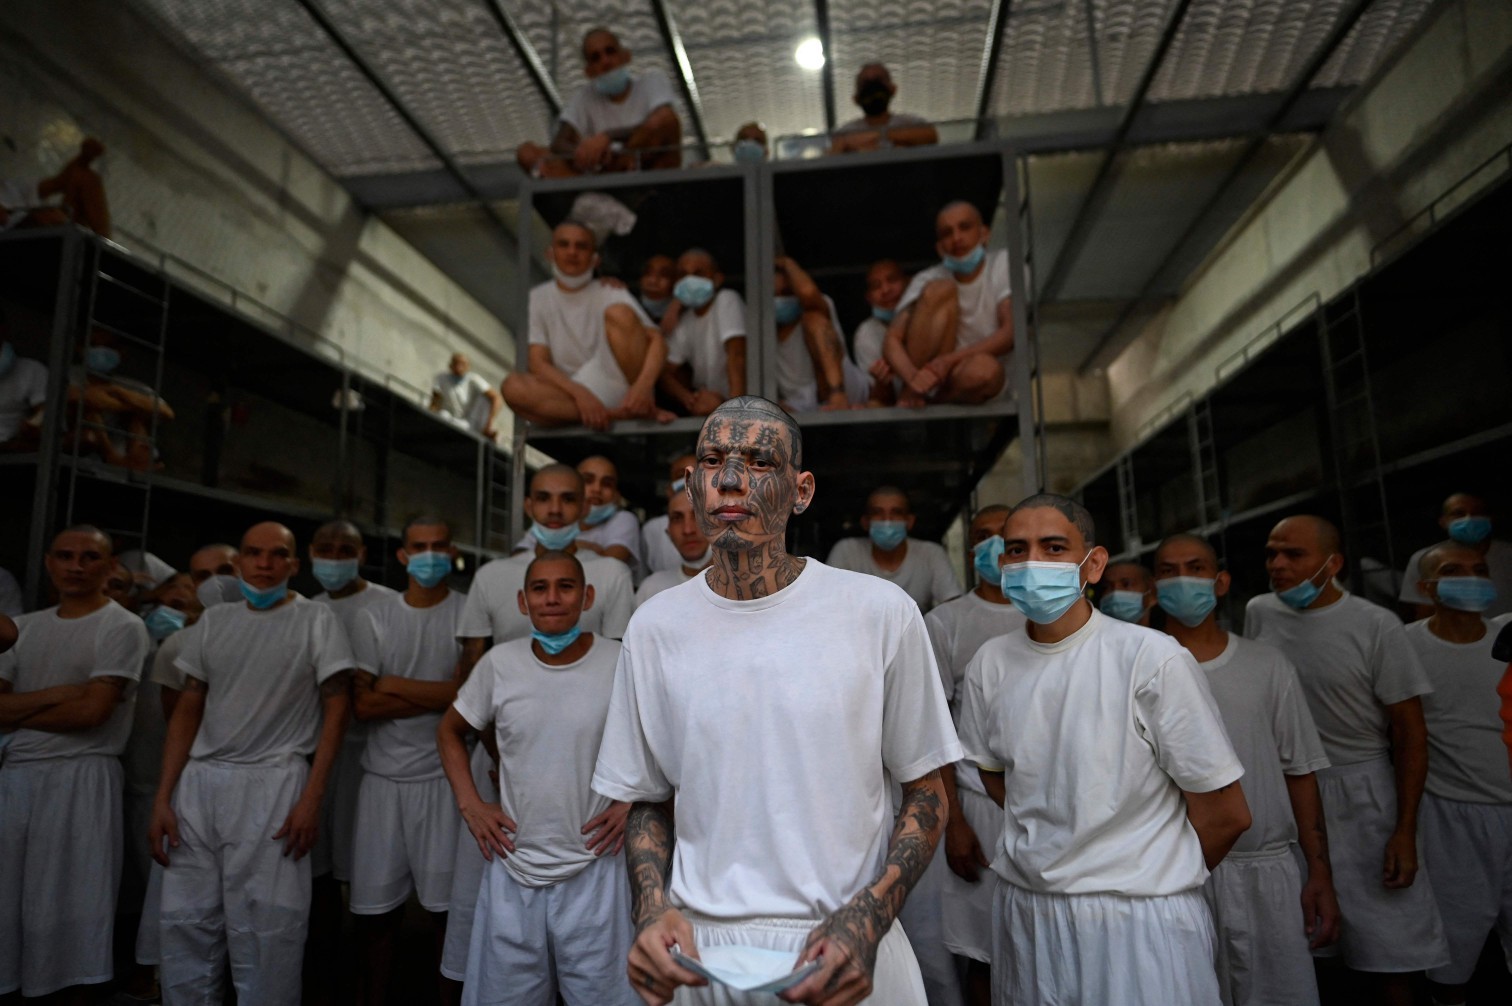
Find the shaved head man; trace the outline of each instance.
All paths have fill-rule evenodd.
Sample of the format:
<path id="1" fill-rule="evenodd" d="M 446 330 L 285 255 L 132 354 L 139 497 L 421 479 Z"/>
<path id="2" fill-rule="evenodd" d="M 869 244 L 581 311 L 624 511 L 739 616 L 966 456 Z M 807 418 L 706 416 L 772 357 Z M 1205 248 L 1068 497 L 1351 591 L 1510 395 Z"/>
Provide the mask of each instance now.
<path id="1" fill-rule="evenodd" d="M 79 525 L 58 533 L 45 555 L 46 570 L 60 600 L 57 606 L 16 618 L 17 642 L 0 655 L 0 730 L 13 731 L 0 768 L 0 995 L 17 991 L 28 998 L 64 993 L 70 1001 L 86 1001 L 79 987 L 111 981 L 112 945 L 117 891 L 123 858 L 122 755 L 131 728 L 136 689 L 150 642 L 142 621 L 106 597 L 105 582 L 114 564 L 109 538 L 93 526 Z"/>
<path id="2" fill-rule="evenodd" d="M 669 515 L 664 513 L 648 518 L 642 527 L 643 553 L 648 570 L 652 573 L 677 570 L 684 561 L 668 534 Z M 667 500 L 686 492 L 686 475 L 696 462 L 696 456 L 691 453 L 685 453 L 673 458 L 669 464 L 667 479 Z"/>
<path id="3" fill-rule="evenodd" d="M 1437 523 L 1449 541 L 1472 547 L 1486 559 L 1490 578 L 1497 586 L 1497 596 L 1484 614 L 1487 619 L 1512 612 L 1512 544 L 1492 536 L 1495 525 L 1495 516 L 1486 500 L 1472 493 L 1456 492 L 1447 497 L 1442 505 Z M 1418 582 L 1421 575 L 1419 565 L 1431 546 L 1426 546 L 1413 554 L 1408 561 L 1402 579 L 1399 601 L 1412 607 L 1413 619 L 1421 619 L 1430 615 L 1434 606 L 1430 598 L 1419 589 Z"/>
<path id="4" fill-rule="evenodd" d="M 881 486 L 872 490 L 865 503 L 860 523 L 867 536 L 842 539 L 832 548 L 827 560 L 827 565 L 883 578 L 903 588 L 924 612 L 960 594 L 961 588 L 942 546 L 936 542 L 920 540 L 910 536 L 915 520 L 907 494 L 896 486 Z"/>
<path id="5" fill-rule="evenodd" d="M 936 128 L 918 115 L 889 112 L 889 106 L 898 89 L 887 67 L 879 62 L 869 62 L 861 67 L 856 76 L 852 100 L 865 113 L 862 117 L 843 123 L 832 136 L 831 154 L 901 147 L 929 145 L 939 142 Z"/>
<path id="6" fill-rule="evenodd" d="M 225 543 L 216 543 L 200 547 L 190 556 L 189 572 L 196 587 L 213 576 L 222 575 L 235 576 L 238 554 L 235 547 Z"/>
<path id="7" fill-rule="evenodd" d="M 492 440 L 497 437 L 496 420 L 503 405 L 503 397 L 490 383 L 472 370 L 469 359 L 463 353 L 454 353 L 450 358 L 447 369 L 434 377 L 429 408 L 462 422 L 487 439 Z"/>
<path id="8" fill-rule="evenodd" d="M 787 523 L 814 501 L 816 477 L 802 468 L 802 436 L 793 418 L 769 400 L 746 396 L 723 404 L 704 423 L 688 488 L 693 510 L 715 554 L 708 572 L 653 596 L 636 615 L 624 641 L 593 788 L 604 797 L 633 803 L 625 833 L 636 940 L 629 957 L 629 981 L 646 1004 L 729 1002 L 683 962 L 718 944 L 756 945 L 794 956 L 812 971 L 784 994 L 791 1001 L 922 1006 L 924 995 L 914 958 L 893 920 L 933 855 L 943 825 L 944 797 L 938 770 L 960 756 L 921 615 L 907 594 L 890 584 L 786 553 Z M 888 773 L 904 790 L 894 824 L 885 799 Z M 675 824 L 665 803 L 676 793 Z"/>
<path id="9" fill-rule="evenodd" d="M 1396 616 L 1341 589 L 1334 579 L 1343 567 L 1341 536 L 1333 523 L 1314 515 L 1297 515 L 1278 522 L 1265 544 L 1265 566 L 1273 592 L 1250 599 L 1245 612 L 1245 636 L 1278 647 L 1295 667 L 1331 766 L 1317 772 L 1323 805 L 1330 825 L 1334 881 L 1342 912 L 1341 956 L 1346 967 L 1372 974 L 1377 1001 L 1394 1004 L 1410 1002 L 1409 972 L 1445 965 L 1448 954 L 1440 918 L 1418 851 L 1418 809 L 1427 769 L 1427 745 L 1421 697 L 1433 689 Z"/>
<path id="10" fill-rule="evenodd" d="M 677 568 L 651 573 L 637 590 L 636 599 L 637 607 L 659 592 L 687 581 L 707 567 L 712 555 L 711 547 L 703 532 L 687 492 L 683 491 L 669 496 L 666 519 L 663 525 L 665 536 L 679 558 Z"/>
<path id="11" fill-rule="evenodd" d="M 1200 888 L 1251 821 L 1239 778 L 1243 772 L 1193 657 L 1168 637 L 1104 616 L 1085 597 L 1086 588 L 1102 578 L 1108 558 L 1086 508 L 1063 496 L 1042 493 L 1021 501 L 1003 523 L 1003 592 L 1028 621 L 1026 629 L 987 640 L 967 667 L 959 731 L 969 759 L 977 766 L 985 790 L 1005 811 L 991 869 L 1004 881 L 996 887 L 991 972 L 994 1003 L 1211 1003 L 1219 1001 L 1212 919 Z"/>
<path id="12" fill-rule="evenodd" d="M 287 585 L 300 566 L 294 534 L 282 524 L 266 522 L 252 526 L 241 539 L 238 569 L 244 604 L 223 604 L 205 611 L 175 664 L 185 675 L 184 690 L 170 720 L 149 839 L 155 859 L 164 866 L 161 907 L 161 979 L 166 1003 L 218 1001 L 227 978 L 224 961 L 231 961 L 230 979 L 241 1002 L 298 1003 L 301 997 L 301 971 L 311 899 L 310 851 L 319 837 L 322 804 L 346 725 L 349 706 L 348 679 L 354 663 L 345 631 L 330 607 L 300 597 Z"/>
<path id="13" fill-rule="evenodd" d="M 1105 571 L 1101 583 L 1103 588 L 1099 608 L 1103 613 L 1120 620 L 1148 627 L 1150 623 L 1150 613 L 1155 604 L 1154 582 L 1148 570 L 1137 563 L 1130 562 L 1110 563 Z"/>
<path id="14" fill-rule="evenodd" d="M 584 483 L 584 511 L 576 541 L 581 549 L 623 562 L 630 568 L 633 578 L 639 579 L 645 571 L 641 548 L 641 528 L 635 514 L 625 508 L 619 487 L 619 470 L 614 461 L 603 455 L 594 455 L 580 461 L 576 467 Z"/>

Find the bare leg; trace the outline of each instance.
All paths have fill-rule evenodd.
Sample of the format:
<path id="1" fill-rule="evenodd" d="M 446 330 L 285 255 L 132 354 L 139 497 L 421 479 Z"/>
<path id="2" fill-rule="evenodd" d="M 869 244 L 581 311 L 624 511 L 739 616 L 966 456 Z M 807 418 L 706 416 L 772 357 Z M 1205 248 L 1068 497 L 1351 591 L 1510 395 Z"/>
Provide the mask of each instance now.
<path id="1" fill-rule="evenodd" d="M 1372 976 L 1365 976 L 1367 981 L 1372 977 L 1376 979 L 1378 994 L 1376 1001 L 1381 1006 L 1414 1006 L 1414 998 L 1412 992 L 1411 973 L 1383 973 Z"/>
<path id="2" fill-rule="evenodd" d="M 623 305 L 613 305 L 604 313 L 605 335 L 616 364 L 627 384 L 634 385 L 644 370 L 650 350 L 650 342 L 646 330 L 633 310 Z M 653 418 L 660 422 L 666 422 L 676 417 L 672 413 L 654 407 L 650 413 L 635 413 L 620 407 L 610 408 L 611 418 Z"/>
<path id="3" fill-rule="evenodd" d="M 912 363 L 917 367 L 922 367 L 941 354 L 952 352 L 956 345 L 956 336 L 959 320 L 959 306 L 954 279 L 934 280 L 926 285 L 915 306 L 904 335 L 904 346 Z"/>
<path id="4" fill-rule="evenodd" d="M 501 389 L 506 403 L 516 415 L 536 424 L 546 426 L 560 426 L 581 423 L 581 414 L 574 400 L 558 387 L 536 376 L 517 372 L 506 376 Z"/>
<path id="5" fill-rule="evenodd" d="M 361 964 L 356 979 L 355 997 L 357 1006 L 383 1006 L 388 997 L 389 980 L 396 941 L 403 919 L 403 905 L 389 912 L 379 915 L 356 915 L 355 919 Z"/>
<path id="6" fill-rule="evenodd" d="M 960 361 L 951 369 L 938 400 L 966 404 L 978 404 L 986 401 L 1002 389 L 1006 376 L 1003 368 L 997 358 L 982 354 L 973 354 Z"/>
<path id="7" fill-rule="evenodd" d="M 801 319 L 805 342 L 818 379 L 818 397 L 822 408 L 831 409 L 848 407 L 849 403 L 845 396 L 844 378 L 839 337 L 826 313 L 816 312 L 805 312 Z"/>

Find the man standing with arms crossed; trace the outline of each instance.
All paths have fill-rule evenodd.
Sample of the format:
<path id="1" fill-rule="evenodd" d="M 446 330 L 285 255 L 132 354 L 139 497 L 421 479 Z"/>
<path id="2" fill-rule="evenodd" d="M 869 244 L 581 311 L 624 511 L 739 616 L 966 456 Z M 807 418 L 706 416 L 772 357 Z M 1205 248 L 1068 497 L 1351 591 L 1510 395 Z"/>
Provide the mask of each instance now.
<path id="1" fill-rule="evenodd" d="M 704 986 L 704 980 L 673 960 L 672 947 L 691 957 L 714 945 L 751 945 L 792 956 L 795 966 L 823 961 L 782 998 L 821 1006 L 848 1006 L 870 997 L 875 1006 L 923 1006 L 922 982 L 906 938 L 892 922 L 932 857 L 944 824 L 945 804 L 939 769 L 961 757 L 921 616 L 915 603 L 894 585 L 787 554 L 783 544 L 787 522 L 814 500 L 815 476 L 803 470 L 801 432 L 790 416 L 768 400 L 742 396 L 719 407 L 704 424 L 687 486 L 694 509 L 715 551 L 709 572 L 654 596 L 639 610 L 625 638 L 593 789 L 608 798 L 634 803 L 625 830 L 636 938 L 629 957 L 629 978 L 646 1004 L 667 1004 L 681 986 Z M 902 783 L 903 799 L 889 838 L 888 773 Z M 733 1003 L 722 987 L 678 996 L 692 1003 Z M 676 796 L 676 820 L 675 825 L 665 802 Z"/>

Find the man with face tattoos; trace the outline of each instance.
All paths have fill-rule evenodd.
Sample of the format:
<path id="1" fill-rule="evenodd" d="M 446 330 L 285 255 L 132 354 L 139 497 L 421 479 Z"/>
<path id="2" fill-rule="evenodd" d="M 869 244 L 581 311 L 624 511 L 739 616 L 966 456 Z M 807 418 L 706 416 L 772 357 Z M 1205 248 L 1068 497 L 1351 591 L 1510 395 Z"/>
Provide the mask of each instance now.
<path id="1" fill-rule="evenodd" d="M 625 839 L 637 936 L 629 957 L 629 979 L 646 1004 L 748 1002 L 678 962 L 723 947 L 722 954 L 778 952 L 795 968 L 821 962 L 783 994 L 788 1001 L 844 1006 L 867 999 L 878 1006 L 923 1006 L 924 991 L 912 950 L 893 920 L 932 857 L 944 824 L 945 804 L 939 770 L 961 756 L 922 617 L 914 601 L 892 583 L 787 554 L 783 543 L 788 520 L 814 501 L 815 475 L 803 470 L 801 432 L 788 414 L 764 398 L 740 397 L 720 405 L 703 425 L 686 489 L 715 557 L 709 571 L 651 597 L 638 611 L 625 636 L 593 788 L 606 798 L 632 802 Z M 902 803 L 888 838 L 887 775 L 902 782 Z M 676 795 L 675 825 L 666 803 Z"/>

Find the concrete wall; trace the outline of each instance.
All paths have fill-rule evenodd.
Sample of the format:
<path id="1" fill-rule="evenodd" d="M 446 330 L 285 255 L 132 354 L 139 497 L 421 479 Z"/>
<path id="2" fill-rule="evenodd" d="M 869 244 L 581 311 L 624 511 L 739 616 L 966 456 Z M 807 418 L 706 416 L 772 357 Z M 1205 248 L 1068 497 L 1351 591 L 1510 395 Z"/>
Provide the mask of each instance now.
<path id="1" fill-rule="evenodd" d="M 1313 294 L 1327 300 L 1370 270 L 1372 249 L 1512 139 L 1512 5 L 1503 0 L 1445 0 L 1425 18 L 1425 26 L 1362 87 L 1313 146 L 1280 177 L 1194 274 L 1180 297 L 1146 324 L 1138 338 L 1107 370 L 1111 409 L 1111 437 L 1105 459 L 1133 444 L 1148 419 L 1185 394 L 1200 394 L 1215 383 L 1215 367 Z M 1496 174 L 1486 170 L 1456 195 L 1463 199 Z"/>
<path id="2" fill-rule="evenodd" d="M 378 377 L 388 374 L 425 389 L 453 350 L 470 353 L 476 370 L 497 384 L 513 361 L 513 338 L 506 327 L 389 228 L 354 204 L 341 187 L 241 98 L 181 53 L 126 3 L 92 0 L 61 5 L 40 0 L 8 0 L 0 9 L 0 176 L 32 182 L 52 174 L 75 153 L 83 135 L 102 138 L 108 151 L 96 166 L 105 179 L 119 242 L 133 248 L 135 236 L 177 255 L 319 335 L 301 338 L 329 356 L 336 346 L 356 368 Z"/>

